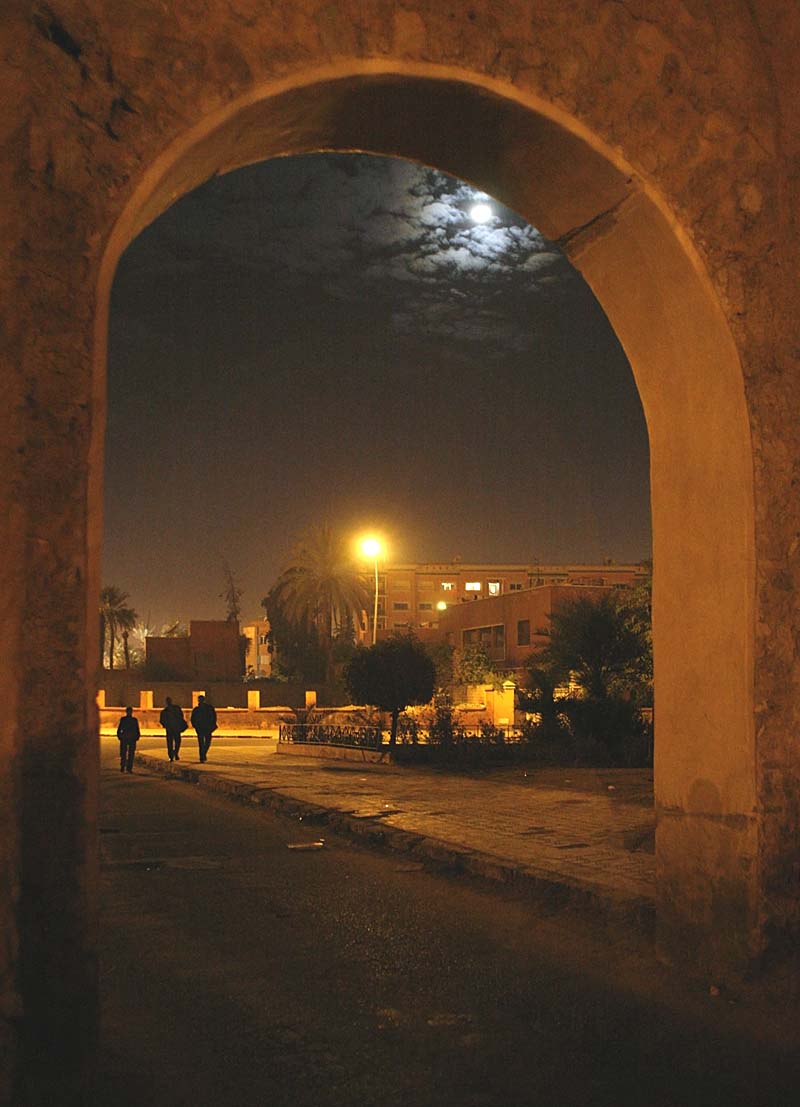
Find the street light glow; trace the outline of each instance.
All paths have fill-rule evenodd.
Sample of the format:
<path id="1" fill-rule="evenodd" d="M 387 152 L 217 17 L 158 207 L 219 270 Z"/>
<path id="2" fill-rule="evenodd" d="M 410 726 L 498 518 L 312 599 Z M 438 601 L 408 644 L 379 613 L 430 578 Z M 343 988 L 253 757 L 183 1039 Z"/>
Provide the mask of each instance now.
<path id="1" fill-rule="evenodd" d="M 366 537 L 361 542 L 361 552 L 368 558 L 372 560 L 376 558 L 380 555 L 382 548 L 382 544 L 377 538 L 371 537 Z"/>
<path id="2" fill-rule="evenodd" d="M 445 601 L 438 601 L 436 606 L 438 611 L 442 611 L 446 610 L 448 605 Z"/>

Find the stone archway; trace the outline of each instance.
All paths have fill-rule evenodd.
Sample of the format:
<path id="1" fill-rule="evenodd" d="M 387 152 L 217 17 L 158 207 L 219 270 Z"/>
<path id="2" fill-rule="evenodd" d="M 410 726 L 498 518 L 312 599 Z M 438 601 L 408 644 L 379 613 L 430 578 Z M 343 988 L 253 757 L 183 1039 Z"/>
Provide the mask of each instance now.
<path id="1" fill-rule="evenodd" d="M 10 893 L 0 904 L 1 1041 L 20 1045 L 22 1080 L 42 1100 L 53 1091 L 29 1074 L 43 1059 L 58 1072 L 58 1092 L 81 1087 L 91 1063 L 94 1016 L 97 782 L 94 683 L 107 294 L 117 255 L 139 227 L 208 174 L 264 157 L 314 148 L 367 149 L 419 159 L 481 184 L 563 243 L 606 309 L 634 367 L 650 431 L 656 583 L 658 865 L 662 948 L 673 957 L 716 971 L 735 971 L 768 948 L 779 950 L 800 931 L 800 789 L 796 750 L 800 567 L 800 417 L 800 355 L 791 337 L 800 297 L 791 275 L 799 195 L 798 73 L 791 45 L 800 37 L 800 10 L 788 0 L 664 0 L 643 17 L 638 5 L 477 0 L 468 6 L 374 0 L 292 0 L 278 7 L 255 0 L 182 0 L 132 11 L 99 0 L 11 4 L 0 23 L 6 112 L 0 122 L 0 247 L 4 433 L 0 437 L 0 611 L 0 689 L 7 716 L 0 734 L 0 876 Z M 549 150 L 548 174 L 537 155 Z"/>
<path id="2" fill-rule="evenodd" d="M 560 244 L 593 288 L 627 352 L 643 402 L 651 444 L 651 501 L 654 547 L 654 636 L 658 733 L 655 784 L 658 809 L 657 850 L 660 944 L 666 956 L 720 973 L 733 964 L 745 965 L 760 949 L 754 910 L 758 899 L 752 655 L 754 534 L 751 448 L 741 367 L 731 335 L 698 257 L 658 199 L 636 175 L 594 137 L 540 103 L 526 102 L 497 83 L 407 66 L 402 73 L 371 68 L 369 74 L 313 74 L 303 80 L 265 88 L 205 119 L 179 139 L 148 171 L 114 229 L 102 267 L 98 297 L 98 340 L 106 332 L 105 313 L 116 260 L 137 232 L 176 199 L 212 175 L 267 157 L 321 150 L 361 150 L 416 159 L 471 181 L 513 207 Z M 98 341 L 95 375 L 103 379 L 105 349 Z"/>

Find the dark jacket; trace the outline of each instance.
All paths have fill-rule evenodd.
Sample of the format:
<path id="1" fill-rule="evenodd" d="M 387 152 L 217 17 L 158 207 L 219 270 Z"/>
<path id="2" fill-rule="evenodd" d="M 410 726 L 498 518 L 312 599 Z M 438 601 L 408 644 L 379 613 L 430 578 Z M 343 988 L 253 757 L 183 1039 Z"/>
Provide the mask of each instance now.
<path id="1" fill-rule="evenodd" d="M 184 719 L 183 712 L 179 705 L 173 703 L 164 707 L 159 716 L 160 725 L 167 731 L 180 733 L 185 730 L 188 725 Z"/>
<path id="2" fill-rule="evenodd" d="M 197 733 L 212 733 L 217 727 L 217 721 L 216 712 L 212 704 L 206 701 L 197 705 L 193 710 L 191 716 L 191 723 Z"/>
<path id="3" fill-rule="evenodd" d="M 140 737 L 140 726 L 138 721 L 135 717 L 126 715 L 121 718 L 117 730 L 117 736 L 120 741 L 126 741 L 136 743 Z"/>

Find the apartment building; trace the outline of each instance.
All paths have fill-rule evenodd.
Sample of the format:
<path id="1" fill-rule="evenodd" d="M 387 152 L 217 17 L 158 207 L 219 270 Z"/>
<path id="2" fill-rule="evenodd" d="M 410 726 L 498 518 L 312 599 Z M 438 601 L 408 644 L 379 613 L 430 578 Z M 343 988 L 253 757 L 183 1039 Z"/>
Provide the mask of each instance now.
<path id="1" fill-rule="evenodd" d="M 603 587 L 629 587 L 645 579 L 649 571 L 644 563 L 622 564 L 617 563 L 550 565 L 541 564 L 471 563 L 455 560 L 442 563 L 411 563 L 387 565 L 378 575 L 378 633 L 410 628 L 435 628 L 444 614 L 453 606 L 549 586 L 576 585 Z M 364 637 L 371 633 L 372 613 Z"/>
<path id="2" fill-rule="evenodd" d="M 480 645 L 491 660 L 507 673 L 524 669 L 532 652 L 546 643 L 547 638 L 537 632 L 548 627 L 552 613 L 580 596 L 597 599 L 611 590 L 610 585 L 567 584 L 544 585 L 486 598 L 476 603 L 454 605 L 441 613 L 438 631 L 439 637 L 459 649 Z"/>

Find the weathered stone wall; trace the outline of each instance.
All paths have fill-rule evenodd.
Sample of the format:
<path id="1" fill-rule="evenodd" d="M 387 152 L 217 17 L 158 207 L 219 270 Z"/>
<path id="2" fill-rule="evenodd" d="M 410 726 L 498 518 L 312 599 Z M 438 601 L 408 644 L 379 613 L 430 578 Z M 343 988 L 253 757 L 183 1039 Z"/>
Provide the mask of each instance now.
<path id="1" fill-rule="evenodd" d="M 743 662 L 753 679 L 741 702 L 748 717 L 732 748 L 739 799 L 697 788 L 690 751 L 683 750 L 661 765 L 663 797 L 677 831 L 663 834 L 662 871 L 671 910 L 705 918 L 708 929 L 729 924 L 739 937 L 708 958 L 721 963 L 743 944 L 754 954 L 796 932 L 798 920 L 798 668 L 800 557 L 800 344 L 797 339 L 796 216 L 800 202 L 799 9 L 794 0 L 453 0 L 339 0 L 173 0 L 169 5 L 151 0 L 5 0 L 0 25 L 3 112 L 0 120 L 0 310 L 4 406 L 0 474 L 2 691 L 5 721 L 0 737 L 0 873 L 6 893 L 0 906 L 0 1047 L 10 1044 L 21 1024 L 23 1058 L 48 1057 L 59 1086 L 26 1075 L 31 1102 L 78 1099 L 92 1051 L 95 901 L 96 713 L 94 705 L 104 392 L 105 309 L 116 253 L 139 225 L 213 168 L 259 157 L 258 129 L 241 125 L 200 154 L 168 152 L 195 128 L 208 134 L 233 103 L 309 82 L 379 72 L 507 87 L 527 113 L 540 108 L 611 168 L 592 170 L 585 189 L 548 186 L 545 152 L 500 133 L 460 131 L 455 113 L 449 163 L 529 214 L 528 192 L 538 190 L 543 230 L 597 236 L 613 225 L 630 187 L 658 207 L 687 258 L 699 257 L 696 279 L 723 312 L 741 364 L 752 461 L 754 533 L 740 542 L 752 562 L 731 594 L 747 622 L 750 582 L 756 608 Z M 271 140 L 289 153 L 318 136 L 357 133 L 355 114 L 336 130 L 343 103 L 322 92 L 310 119 L 305 110 Z M 659 424 L 658 404 L 648 401 L 647 418 L 656 449 L 654 488 L 666 487 L 669 428 Z M 403 152 L 393 119 L 368 122 L 384 153 Z M 718 911 L 702 885 L 718 864 L 735 886 L 715 889 Z M 706 565 L 717 535 L 696 533 L 696 563 Z M 597 290 L 623 278 L 595 265 Z M 685 305 L 686 326 L 697 325 L 692 292 Z M 438 160 L 420 135 L 417 156 Z M 698 412 L 714 436 L 714 410 Z M 706 852 L 705 867 L 690 868 L 697 850 Z M 169 188 L 157 185 L 170 165 Z"/>

